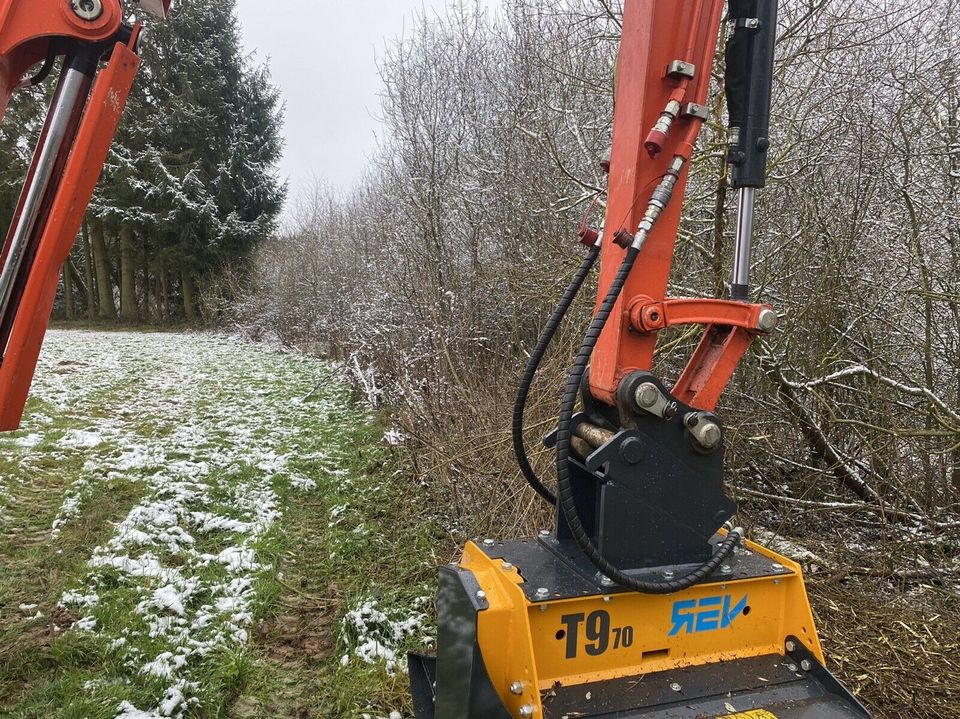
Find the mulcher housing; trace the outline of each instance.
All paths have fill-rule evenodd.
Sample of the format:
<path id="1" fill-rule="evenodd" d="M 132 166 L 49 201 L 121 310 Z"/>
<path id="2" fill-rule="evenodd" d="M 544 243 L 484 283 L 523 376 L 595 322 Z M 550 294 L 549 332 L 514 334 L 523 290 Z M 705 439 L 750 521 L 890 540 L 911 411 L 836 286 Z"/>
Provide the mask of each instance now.
<path id="1" fill-rule="evenodd" d="M 645 595 L 602 584 L 589 563 L 551 536 L 513 542 L 468 544 L 460 563 L 441 569 L 438 595 L 439 651 L 435 657 L 411 655 L 409 664 L 418 719 L 538 717 L 698 718 L 703 717 L 742 717 L 746 719 L 810 719 L 870 716 L 854 697 L 827 671 L 798 564 L 749 541 L 716 576 L 688 590 L 669 595 Z M 678 566 L 647 571 L 649 577 L 685 570 Z"/>

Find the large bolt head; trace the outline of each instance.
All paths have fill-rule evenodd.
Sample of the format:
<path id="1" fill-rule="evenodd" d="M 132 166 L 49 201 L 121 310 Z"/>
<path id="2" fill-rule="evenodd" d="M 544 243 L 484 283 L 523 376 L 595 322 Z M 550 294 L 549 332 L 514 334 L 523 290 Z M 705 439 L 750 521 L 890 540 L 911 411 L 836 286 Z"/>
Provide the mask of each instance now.
<path id="1" fill-rule="evenodd" d="M 96 21 L 103 13 L 104 8 L 101 0 L 71 0 L 70 4 L 74 14 L 83 20 L 88 21 Z"/>
<path id="2" fill-rule="evenodd" d="M 700 432 L 699 442 L 707 449 L 713 449 L 719 444 L 722 437 L 721 431 L 718 425 L 712 422 L 707 422 Z"/>
<path id="3" fill-rule="evenodd" d="M 639 407 L 643 409 L 649 409 L 655 406 L 661 396 L 659 389 L 652 383 L 647 382 L 640 385 L 637 389 L 635 395 L 636 402 Z"/>
<path id="4" fill-rule="evenodd" d="M 510 692 L 515 695 L 523 695 L 524 686 L 521 681 L 514 681 L 510 686 Z"/>
<path id="5" fill-rule="evenodd" d="M 763 332 L 772 332 L 779 325 L 779 318 L 775 312 L 769 309 L 763 309 L 759 316 L 757 325 L 759 330 Z"/>
<path id="6" fill-rule="evenodd" d="M 623 461 L 628 464 L 637 464 L 643 459 L 645 452 L 645 448 L 643 442 L 639 439 L 635 437 L 628 437 L 621 445 L 619 451 L 620 456 Z"/>

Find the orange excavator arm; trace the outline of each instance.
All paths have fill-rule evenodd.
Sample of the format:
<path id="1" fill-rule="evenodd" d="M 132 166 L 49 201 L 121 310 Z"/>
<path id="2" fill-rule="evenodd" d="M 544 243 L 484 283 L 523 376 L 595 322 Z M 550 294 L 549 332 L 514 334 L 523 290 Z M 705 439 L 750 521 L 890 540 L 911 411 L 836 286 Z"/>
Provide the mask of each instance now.
<path id="1" fill-rule="evenodd" d="M 125 25 L 119 0 L 0 0 L 0 119 L 13 91 L 44 78 L 62 56 L 60 76 L 0 257 L 0 432 L 18 428 L 56 295 L 60 269 L 69 254 L 115 134 L 140 63 L 137 53 L 140 25 Z M 171 0 L 143 0 L 140 8 L 165 18 Z M 44 63 L 34 80 L 23 80 L 25 72 L 39 63 Z"/>
<path id="2" fill-rule="evenodd" d="M 766 306 L 745 303 L 746 295 L 735 276 L 731 300 L 666 298 L 666 292 L 680 220 L 688 166 L 700 128 L 709 115 L 706 105 L 725 0 L 699 0 L 695 2 L 626 3 L 624 11 L 623 38 L 619 60 L 617 98 L 609 176 L 609 199 L 605 226 L 610 239 L 602 247 L 599 308 L 638 229 L 649 215 L 651 194 L 673 167 L 678 167 L 672 202 L 667 201 L 647 232 L 637 264 L 624 283 L 623 290 L 594 349 L 590 371 L 590 391 L 596 399 L 615 406 L 618 387 L 631 372 L 651 369 L 659 330 L 682 324 L 704 324 L 704 338 L 671 392 L 677 399 L 700 410 L 712 412 L 741 358 L 757 335 L 774 329 L 777 316 Z M 683 28 L 682 33 L 654 31 L 658 28 Z M 735 25 L 738 2 L 729 3 Z"/>

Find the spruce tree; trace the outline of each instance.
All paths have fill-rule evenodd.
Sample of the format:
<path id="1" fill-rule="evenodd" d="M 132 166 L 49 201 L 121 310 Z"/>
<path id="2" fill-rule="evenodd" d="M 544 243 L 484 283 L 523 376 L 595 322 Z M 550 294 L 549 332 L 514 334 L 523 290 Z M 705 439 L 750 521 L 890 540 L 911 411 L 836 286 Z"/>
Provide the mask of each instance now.
<path id="1" fill-rule="evenodd" d="M 177 4 L 170 18 L 162 22 L 149 20 L 141 48 L 143 64 L 88 214 L 89 238 L 76 246 L 73 259 L 76 282 L 68 282 L 77 301 L 88 305 L 95 295 L 99 308 L 84 307 L 88 316 L 113 317 L 117 298 L 120 317 L 129 323 L 139 318 L 194 318 L 201 289 L 223 266 L 246 259 L 255 245 L 273 231 L 287 189 L 274 170 L 282 150 L 280 98 L 265 66 L 257 66 L 242 50 L 234 0 L 191 0 Z M 42 88 L 16 92 L 0 132 L 0 222 L 5 228 L 13 211 L 45 110 L 44 97 L 51 93 L 56 77 L 51 77 Z"/>

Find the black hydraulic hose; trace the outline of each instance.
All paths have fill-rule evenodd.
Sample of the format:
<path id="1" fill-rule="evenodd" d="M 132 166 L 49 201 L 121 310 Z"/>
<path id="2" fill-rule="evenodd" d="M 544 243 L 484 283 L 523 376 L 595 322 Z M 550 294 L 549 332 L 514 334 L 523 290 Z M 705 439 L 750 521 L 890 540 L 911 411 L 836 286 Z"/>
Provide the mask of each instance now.
<path id="1" fill-rule="evenodd" d="M 512 435 L 514 452 L 521 471 L 528 484 L 548 503 L 556 505 L 556 497 L 543 483 L 530 464 L 526 451 L 523 434 L 524 414 L 529 393 L 534 377 L 539 368 L 546 351 L 553 339 L 559 326 L 594 265 L 599 254 L 600 249 L 598 245 L 593 245 L 584 259 L 545 326 L 527 364 L 520 382 L 513 410 Z"/>
<path id="2" fill-rule="evenodd" d="M 570 478 L 569 461 L 572 416 L 585 372 L 594 348 L 618 299 L 639 253 L 639 248 L 630 246 L 600 309 L 592 321 L 569 374 L 561 404 L 556 440 L 556 468 L 561 511 L 576 542 L 587 557 L 605 576 L 622 587 L 647 594 L 667 594 L 687 589 L 711 575 L 732 553 L 742 537 L 742 530 L 732 529 L 711 559 L 685 576 L 670 580 L 658 581 L 641 580 L 624 573 L 605 558 L 594 545 L 581 523 L 575 504 Z"/>

